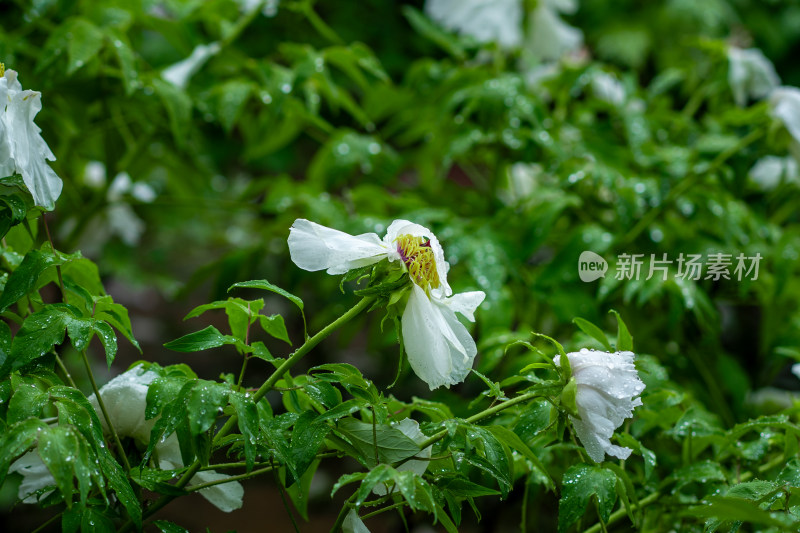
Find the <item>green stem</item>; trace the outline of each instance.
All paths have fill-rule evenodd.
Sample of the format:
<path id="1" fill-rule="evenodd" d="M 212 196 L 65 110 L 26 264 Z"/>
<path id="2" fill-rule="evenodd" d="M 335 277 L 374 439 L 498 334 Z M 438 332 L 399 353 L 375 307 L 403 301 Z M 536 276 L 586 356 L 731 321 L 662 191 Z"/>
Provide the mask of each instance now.
<path id="1" fill-rule="evenodd" d="M 189 492 L 193 492 L 217 485 L 247 479 L 265 473 L 273 471 L 273 466 L 269 466 L 264 468 L 247 473 L 227 477 L 227 478 L 215 480 L 192 486 L 186 489 Z"/>
<path id="2" fill-rule="evenodd" d="M 49 229 L 47 222 L 46 214 L 42 212 L 42 219 L 48 241 L 51 247 L 54 256 L 59 260 L 59 255 L 55 248 Z M 68 303 L 67 295 L 63 281 L 62 272 L 60 264 L 56 264 L 57 277 L 58 277 L 60 289 L 62 294 L 62 298 L 64 303 Z"/>
<path id="3" fill-rule="evenodd" d="M 317 31 L 321 35 L 332 43 L 338 45 L 344 45 L 344 42 L 338 34 L 327 24 L 324 21 L 314 10 L 310 3 L 307 2 L 303 4 L 302 12 L 311 24 Z"/>
<path id="4" fill-rule="evenodd" d="M 63 361 L 57 353 L 53 349 L 54 356 L 55 354 L 55 359 L 56 363 L 61 370 L 65 376 L 70 385 L 74 388 L 78 388 L 73 379 L 70 373 L 64 364 Z"/>
<path id="5" fill-rule="evenodd" d="M 537 397 L 542 396 L 543 391 L 550 389 L 560 388 L 560 385 L 549 385 L 531 391 L 496 405 L 478 413 L 466 419 L 466 422 L 473 423 L 492 416 L 504 410 Z M 447 430 L 443 430 L 430 437 L 420 444 L 420 449 L 424 449 L 445 437 L 447 434 Z"/>
<path id="6" fill-rule="evenodd" d="M 347 515 L 351 508 L 352 502 L 355 498 L 358 492 L 354 492 L 343 504 L 341 509 L 333 526 L 330 531 L 330 533 L 340 533 L 343 523 Z"/>
<path id="7" fill-rule="evenodd" d="M 45 530 L 46 528 L 58 519 L 63 515 L 63 511 L 56 514 L 34 530 L 33 529 L 32 533 L 38 533 Z"/>
<path id="8" fill-rule="evenodd" d="M 81 354 L 92 388 L 112 436 L 120 455 L 127 473 L 131 468 L 124 449 L 111 419 L 108 413 L 98 387 L 94 378 L 92 370 L 85 350 L 81 350 Z"/>
<path id="9" fill-rule="evenodd" d="M 638 509 L 642 508 L 657 500 L 662 494 L 657 491 L 640 500 L 638 506 L 632 505 Z M 609 519 L 605 525 L 606 526 L 611 525 L 628 514 L 625 509 L 624 506 L 619 509 L 610 515 Z M 584 533 L 598 533 L 604 529 L 602 523 L 598 522 L 593 526 L 585 530 Z"/>
<path id="10" fill-rule="evenodd" d="M 404 506 L 406 504 L 405 500 L 382 508 L 372 512 L 359 517 L 363 520 L 365 520 L 374 516 L 393 509 L 395 508 Z"/>
<path id="11" fill-rule="evenodd" d="M 337 329 L 352 319 L 371 305 L 376 297 L 365 297 L 349 310 L 312 337 L 307 339 L 305 343 L 296 350 L 288 359 L 284 361 L 258 390 L 253 394 L 253 400 L 256 404 L 297 362 L 318 344 Z M 177 496 L 171 495 L 163 495 L 150 506 L 144 513 L 143 518 L 147 518 L 171 502 Z M 188 468 L 181 478 L 174 485 L 179 488 L 185 487 L 189 481 L 201 468 L 201 462 L 196 460 Z M 239 419 L 233 414 L 214 437 L 212 444 L 216 443 L 230 432 Z M 128 521 L 121 527 L 120 532 L 129 531 L 132 527 L 132 522 Z"/>

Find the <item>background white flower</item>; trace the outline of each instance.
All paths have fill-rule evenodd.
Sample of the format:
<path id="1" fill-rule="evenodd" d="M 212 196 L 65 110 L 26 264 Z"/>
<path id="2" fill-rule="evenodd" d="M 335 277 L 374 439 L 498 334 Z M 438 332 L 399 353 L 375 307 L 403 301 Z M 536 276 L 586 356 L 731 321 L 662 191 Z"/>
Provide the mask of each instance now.
<path id="1" fill-rule="evenodd" d="M 749 98 L 760 99 L 769 95 L 771 91 L 780 84 L 780 80 L 772 64 L 758 48 L 742 49 L 732 46 L 728 50 L 728 58 L 729 64 L 728 79 L 736 104 L 743 107 Z"/>
<path id="2" fill-rule="evenodd" d="M 365 525 L 355 510 L 350 510 L 342 524 L 342 529 L 343 533 L 370 533 L 369 529 Z"/>
<path id="3" fill-rule="evenodd" d="M 624 87 L 620 81 L 613 75 L 605 72 L 599 71 L 592 76 L 591 85 L 593 95 L 600 100 L 617 107 L 621 106 L 625 102 L 626 96 L 626 92 Z"/>
<path id="4" fill-rule="evenodd" d="M 530 15 L 528 35 L 526 39 L 526 48 L 537 57 L 545 61 L 555 61 L 559 59 L 566 53 L 579 49 L 583 44 L 583 34 L 581 30 L 566 23 L 560 18 L 560 13 L 572 14 L 578 9 L 578 3 L 574 0 L 539 0 L 536 7 Z"/>
<path id="5" fill-rule="evenodd" d="M 163 79 L 182 89 L 186 87 L 189 81 L 194 74 L 201 69 L 204 64 L 221 50 L 221 45 L 215 41 L 207 45 L 203 44 L 195 46 L 192 52 L 187 58 L 172 65 L 164 69 L 161 74 Z"/>
<path id="6" fill-rule="evenodd" d="M 111 380 L 100 389 L 104 404 L 119 436 L 133 438 L 138 444 L 145 446 L 149 443 L 150 433 L 157 419 L 145 420 L 146 397 L 149 386 L 159 375 L 138 365 Z M 45 487 L 55 485 L 54 479 L 38 455 L 33 452 L 29 452 L 17 460 L 9 469 L 23 475 L 23 480 L 17 496 L 27 503 L 35 503 L 35 496 L 29 495 Z M 208 501 L 223 511 L 228 512 L 242 507 L 243 488 L 239 482 L 229 482 L 206 488 L 199 491 Z M 166 439 L 156 445 L 155 452 L 159 460 L 159 467 L 166 470 L 178 469 L 184 466 L 181 457 L 179 444 L 176 434 L 172 434 Z M 189 482 L 188 486 L 224 479 L 230 477 L 211 470 L 197 473 Z M 88 399 L 97 413 L 105 434 L 110 432 L 97 400 L 96 395 L 92 394 Z"/>
<path id="7" fill-rule="evenodd" d="M 800 175 L 798 172 L 798 162 L 792 157 L 765 156 L 758 160 L 750 170 L 748 174 L 749 178 L 763 191 L 771 190 L 775 188 L 783 181 L 796 184 L 800 182 Z"/>
<path id="8" fill-rule="evenodd" d="M 522 0 L 427 0 L 425 4 L 425 11 L 428 16 L 449 30 L 473 37 L 480 42 L 497 42 L 501 47 L 508 48 L 518 47 L 522 42 Z"/>
<path id="9" fill-rule="evenodd" d="M 770 95 L 770 103 L 772 107 L 772 114 L 782 122 L 793 138 L 795 142 L 800 143 L 800 89 L 793 87 L 783 86 L 773 90 Z"/>
<path id="10" fill-rule="evenodd" d="M 589 457 L 596 462 L 602 462 L 606 454 L 622 459 L 627 459 L 633 450 L 611 444 L 610 440 L 616 428 L 620 426 L 626 418 L 630 418 L 636 406 L 642 405 L 641 398 L 637 397 L 645 388 L 633 363 L 634 354 L 628 351 L 612 353 L 583 349 L 578 352 L 567 353 L 572 371 L 577 386 L 576 399 L 577 410 L 580 418 L 569 416 L 574 428 Z M 560 356 L 556 356 L 555 363 L 560 366 Z"/>
<path id="11" fill-rule="evenodd" d="M 424 227 L 405 220 L 394 220 L 382 240 L 374 232 L 354 236 L 300 218 L 293 223 L 288 240 L 291 258 L 298 267 L 310 271 L 326 270 L 330 274 L 342 274 L 352 269 L 374 264 L 384 259 L 402 263 L 412 282 L 410 295 L 401 319 L 404 344 L 410 365 L 417 375 L 433 389 L 443 385 L 448 387 L 464 380 L 472 366 L 477 350 L 475 343 L 463 324 L 455 316 L 456 311 L 474 322 L 474 311 L 486 296 L 481 290 L 452 296 L 452 290 L 447 282 L 448 265 L 441 246 L 433 233 Z"/>
<path id="12" fill-rule="evenodd" d="M 36 205 L 52 209 L 62 190 L 62 181 L 45 161 L 54 161 L 55 157 L 40 134 L 41 130 L 34 122 L 34 118 L 42 108 L 41 93 L 30 90 L 23 90 L 15 71 L 6 69 L 0 80 L 0 179 L 15 174 L 21 175 L 25 184 L 32 196 Z"/>

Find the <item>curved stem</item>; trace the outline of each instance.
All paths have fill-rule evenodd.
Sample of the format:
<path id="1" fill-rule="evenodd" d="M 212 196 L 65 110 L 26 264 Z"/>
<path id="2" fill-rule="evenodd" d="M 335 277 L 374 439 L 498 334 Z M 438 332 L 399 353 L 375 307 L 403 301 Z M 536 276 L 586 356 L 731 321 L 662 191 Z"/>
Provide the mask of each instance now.
<path id="1" fill-rule="evenodd" d="M 360 517 L 363 521 L 374 516 L 393 509 L 399 507 L 403 506 L 407 503 L 404 501 L 395 503 L 377 510 L 364 515 Z"/>
<path id="2" fill-rule="evenodd" d="M 81 350 L 81 355 L 93 390 L 98 403 L 101 409 L 102 413 L 114 440 L 126 471 L 129 472 L 131 468 L 129 463 L 123 446 L 116 430 L 108 413 L 96 382 L 85 350 Z"/>
<path id="3" fill-rule="evenodd" d="M 215 480 L 192 486 L 186 489 L 188 493 L 200 490 L 217 485 L 247 479 L 273 470 L 273 466 L 269 466 L 264 468 L 247 473 L 227 477 L 227 478 Z"/>
<path id="4" fill-rule="evenodd" d="M 352 502 L 355 498 L 357 494 L 357 490 L 344 502 L 335 522 L 332 528 L 331 527 L 330 533 L 338 533 L 342 530 L 342 525 L 348 513 L 351 508 Z"/>
<path id="5" fill-rule="evenodd" d="M 549 385 L 544 387 L 538 388 L 501 403 L 497 404 L 466 419 L 466 422 L 473 423 L 494 415 L 504 410 L 537 397 L 543 396 L 544 390 L 560 388 L 562 385 Z M 424 449 L 445 437 L 447 434 L 447 430 L 443 430 L 423 441 L 420 445 L 420 449 Z"/>

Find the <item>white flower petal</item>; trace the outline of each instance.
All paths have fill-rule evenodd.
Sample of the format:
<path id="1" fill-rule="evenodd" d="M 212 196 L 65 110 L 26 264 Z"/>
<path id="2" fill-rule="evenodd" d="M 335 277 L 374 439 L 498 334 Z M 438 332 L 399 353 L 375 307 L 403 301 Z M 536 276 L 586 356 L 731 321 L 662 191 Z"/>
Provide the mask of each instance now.
<path id="1" fill-rule="evenodd" d="M 224 512 L 230 512 L 242 508 L 244 490 L 242 485 L 237 481 L 223 483 L 199 490 L 200 494 L 211 503 Z M 211 470 L 199 472 L 194 476 L 188 486 L 191 487 L 199 484 L 231 478 L 231 476 L 218 473 L 215 471 Z"/>
<path id="2" fill-rule="evenodd" d="M 605 72 L 596 72 L 592 78 L 591 85 L 593 94 L 596 98 L 609 104 L 618 107 L 625 103 L 626 96 L 626 92 L 624 87 L 620 81 L 614 76 Z"/>
<path id="3" fill-rule="evenodd" d="M 326 269 L 327 273 L 332 275 L 341 274 L 353 269 L 373 264 L 387 257 L 387 251 L 379 237 L 373 233 L 368 233 L 355 236 L 302 219 L 297 219 L 291 227 L 288 242 L 291 259 L 300 268 L 309 271 L 316 271 Z"/>
<path id="4" fill-rule="evenodd" d="M 757 49 L 742 49 L 735 47 L 729 47 L 728 52 L 729 67 L 728 74 L 728 81 L 734 96 L 735 103 L 740 106 L 744 106 L 749 98 L 759 99 L 768 96 L 772 90 L 780 84 L 780 80 L 771 62 Z"/>
<path id="5" fill-rule="evenodd" d="M 55 157 L 40 134 L 41 129 L 33 122 L 41 107 L 41 93 L 29 90 L 23 91 L 18 81 L 16 71 L 6 70 L 0 81 L 0 96 L 6 95 L 0 102 L 0 120 L 3 124 L 0 134 L 0 178 L 16 173 L 21 175 L 26 186 L 32 195 L 36 204 L 51 210 L 62 189 L 62 181 L 48 165 L 45 160 L 54 161 Z"/>
<path id="6" fill-rule="evenodd" d="M 345 518 L 342 524 L 342 529 L 343 533 L 370 533 L 369 529 L 365 525 L 355 510 L 351 510 Z"/>
<path id="7" fill-rule="evenodd" d="M 430 246 L 434 256 L 437 272 L 441 285 L 436 290 L 442 293 L 446 296 L 451 296 L 452 290 L 447 281 L 447 273 L 449 269 L 449 264 L 445 261 L 443 249 L 438 240 L 431 230 L 423 226 L 406 220 L 399 219 L 392 222 L 387 229 L 387 233 L 383 240 L 390 261 L 403 260 L 397 250 L 397 246 L 396 241 L 400 236 L 407 235 L 426 238 L 430 241 Z"/>
<path id="8" fill-rule="evenodd" d="M 473 291 L 471 292 L 459 293 L 446 300 L 446 303 L 452 311 L 462 314 L 465 317 L 471 322 L 475 321 L 474 313 L 478 306 L 482 303 L 485 298 L 485 293 L 482 291 Z"/>
<path id="9" fill-rule="evenodd" d="M 772 106 L 772 113 L 777 119 L 781 120 L 796 142 L 800 142 L 800 89 L 792 87 L 779 87 L 772 91 L 770 98 L 770 102 Z"/>
<path id="10" fill-rule="evenodd" d="M 791 371 L 794 375 L 800 379 L 800 363 L 792 364 Z"/>
<path id="11" fill-rule="evenodd" d="M 497 42 L 502 48 L 512 48 L 520 46 L 522 42 L 522 0 L 427 0 L 425 4 L 425 11 L 428 16 L 449 30 L 473 37 L 480 42 Z"/>
<path id="12" fill-rule="evenodd" d="M 435 298 L 429 299 L 425 292 L 416 285 L 412 285 L 412 290 L 401 320 L 403 340 L 410 365 L 419 378 L 427 383 L 431 390 L 443 385 L 447 387 L 462 382 L 470 371 L 477 349 L 474 341 L 464 326 L 458 320 L 446 302 Z"/>
<path id="13" fill-rule="evenodd" d="M 182 89 L 186 87 L 190 79 L 210 58 L 218 53 L 221 49 L 220 43 L 213 42 L 207 45 L 202 44 L 195 47 L 191 54 L 187 58 L 172 65 L 164 69 L 161 74 L 163 79 Z"/>
<path id="14" fill-rule="evenodd" d="M 150 432 L 156 420 L 145 420 L 146 398 L 149 385 L 157 378 L 158 374 L 152 371 L 145 371 L 141 365 L 136 366 L 116 377 L 100 388 L 104 404 L 119 436 L 133 438 L 138 442 L 145 445 L 149 442 Z M 96 411 L 105 432 L 109 431 L 105 419 L 97 401 L 96 395 L 92 394 L 88 399 Z"/>
<path id="15" fill-rule="evenodd" d="M 641 398 L 637 397 L 645 388 L 633 363 L 634 354 L 630 351 L 613 353 L 584 349 L 567 354 L 577 387 L 576 402 L 579 418 L 570 416 L 575 431 L 590 458 L 598 463 L 603 461 L 606 454 L 625 460 L 631 453 L 630 449 L 611 444 L 610 440 L 616 430 L 626 419 L 631 417 L 636 406 L 642 405 Z M 560 355 L 553 359 L 560 366 Z"/>
<path id="16" fill-rule="evenodd" d="M 9 467 L 9 473 L 18 473 L 22 475 L 23 479 L 18 490 L 18 496 L 24 503 L 33 504 L 37 503 L 38 499 L 42 499 L 52 492 L 47 492 L 38 497 L 33 494 L 43 488 L 56 485 L 55 479 L 45 465 L 38 453 L 31 451 L 24 454 Z"/>

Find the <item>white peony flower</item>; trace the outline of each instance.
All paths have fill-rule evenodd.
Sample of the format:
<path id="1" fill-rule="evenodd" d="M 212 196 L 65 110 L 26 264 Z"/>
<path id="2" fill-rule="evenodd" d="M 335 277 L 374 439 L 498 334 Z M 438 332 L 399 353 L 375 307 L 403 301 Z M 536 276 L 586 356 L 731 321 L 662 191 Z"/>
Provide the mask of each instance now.
<path id="1" fill-rule="evenodd" d="M 765 191 L 774 189 L 784 180 L 790 183 L 797 183 L 800 176 L 798 172 L 798 162 L 792 157 L 765 156 L 759 159 L 750 170 L 748 174 L 750 178 L 760 189 Z"/>
<path id="2" fill-rule="evenodd" d="M 573 14 L 577 9 L 578 5 L 576 0 L 539 0 L 536 7 L 530 17 L 526 48 L 543 61 L 554 61 L 559 59 L 566 53 L 577 50 L 583 45 L 583 34 L 581 30 L 567 24 L 560 18 L 559 13 Z"/>
<path id="3" fill-rule="evenodd" d="M 17 78 L 17 73 L 12 70 L 4 70 L 0 63 L 0 179 L 17 174 L 21 175 L 25 184 L 32 196 L 36 205 L 52 209 L 62 190 L 62 181 L 45 161 L 54 161 L 55 157 L 40 134 L 41 130 L 34 122 L 34 118 L 42 108 L 41 93 L 30 90 L 23 90 Z"/>
<path id="4" fill-rule="evenodd" d="M 567 355 L 577 387 L 576 396 L 577 409 L 580 419 L 570 416 L 571 422 L 589 457 L 596 462 L 602 462 L 606 454 L 622 459 L 627 459 L 632 450 L 628 448 L 612 445 L 610 441 L 615 429 L 619 427 L 626 418 L 630 418 L 636 406 L 642 405 L 641 398 L 637 397 L 645 388 L 633 363 L 634 354 L 630 351 L 611 353 L 582 349 Z M 556 356 L 555 363 L 560 366 L 560 356 Z"/>
<path id="5" fill-rule="evenodd" d="M 370 532 L 355 510 L 351 510 L 345 518 L 342 524 L 342 529 L 343 533 L 370 533 Z"/>
<path id="6" fill-rule="evenodd" d="M 425 4 L 425 11 L 428 16 L 449 30 L 473 37 L 480 42 L 497 42 L 502 48 L 514 48 L 520 46 L 523 40 L 522 27 L 522 0 L 427 0 Z"/>
<path id="7" fill-rule="evenodd" d="M 410 471 L 420 476 L 427 470 L 432 452 L 432 445 L 417 453 L 415 457 L 423 458 L 421 460 L 413 459 L 406 460 L 395 469 L 398 471 Z M 427 437 L 419 428 L 419 424 L 415 419 L 407 418 L 391 424 L 412 440 L 419 444 L 425 441 Z M 373 492 L 379 496 L 383 496 L 387 494 L 387 488 L 385 484 L 381 484 L 373 487 Z"/>
<path id="8" fill-rule="evenodd" d="M 771 91 L 780 84 L 780 80 L 772 64 L 763 54 L 760 50 L 754 48 L 750 49 L 742 49 L 732 46 L 728 50 L 728 58 L 729 64 L 728 79 L 736 104 L 743 107 L 749 98 L 760 99 L 769 95 Z"/>
<path id="9" fill-rule="evenodd" d="M 772 114 L 783 123 L 795 141 L 800 143 L 800 89 L 793 87 L 784 86 L 774 89 L 770 95 L 770 103 L 772 107 Z"/>
<path id="10" fill-rule="evenodd" d="M 152 371 L 143 371 L 142 366 L 137 366 L 116 377 L 100 388 L 104 404 L 120 438 L 128 437 L 133 439 L 142 446 L 147 446 L 156 419 L 145 420 L 146 398 L 149 386 L 159 375 Z M 55 481 L 38 455 L 30 451 L 12 464 L 10 471 L 15 471 L 25 476 L 17 495 L 27 503 L 34 503 L 29 495 L 44 487 L 55 485 Z M 198 492 L 225 513 L 242 507 L 243 488 L 239 482 L 232 482 L 211 486 Z M 184 467 L 177 437 L 175 433 L 156 445 L 155 450 L 161 469 L 170 470 Z M 194 485 L 231 477 L 211 470 L 196 473 L 188 484 L 190 488 Z M 88 399 L 95 410 L 105 433 L 110 432 L 95 395 L 93 393 Z"/>
<path id="11" fill-rule="evenodd" d="M 448 387 L 464 380 L 470 370 L 477 351 L 475 343 L 464 326 L 457 319 L 455 313 L 460 313 L 470 321 L 474 321 L 473 313 L 486 295 L 480 291 L 453 295 L 446 276 L 449 266 L 445 260 L 443 251 L 434 234 L 422 226 L 403 220 L 395 220 L 389 227 L 383 240 L 373 233 L 354 236 L 299 218 L 292 225 L 288 242 L 292 261 L 299 267 L 308 271 L 326 270 L 330 274 L 340 274 L 387 259 L 391 262 L 400 262 L 413 282 L 407 305 L 402 316 L 402 333 L 409 362 L 415 373 L 433 389 L 443 385 Z"/>
<path id="12" fill-rule="evenodd" d="M 204 64 L 221 50 L 221 45 L 215 41 L 207 45 L 199 45 L 195 47 L 189 57 L 166 68 L 161 72 L 161 77 L 165 80 L 182 89 L 186 87 L 189 81 L 194 74 L 201 69 Z"/>
<path id="13" fill-rule="evenodd" d="M 800 363 L 792 364 L 791 371 L 794 375 L 800 379 Z"/>

